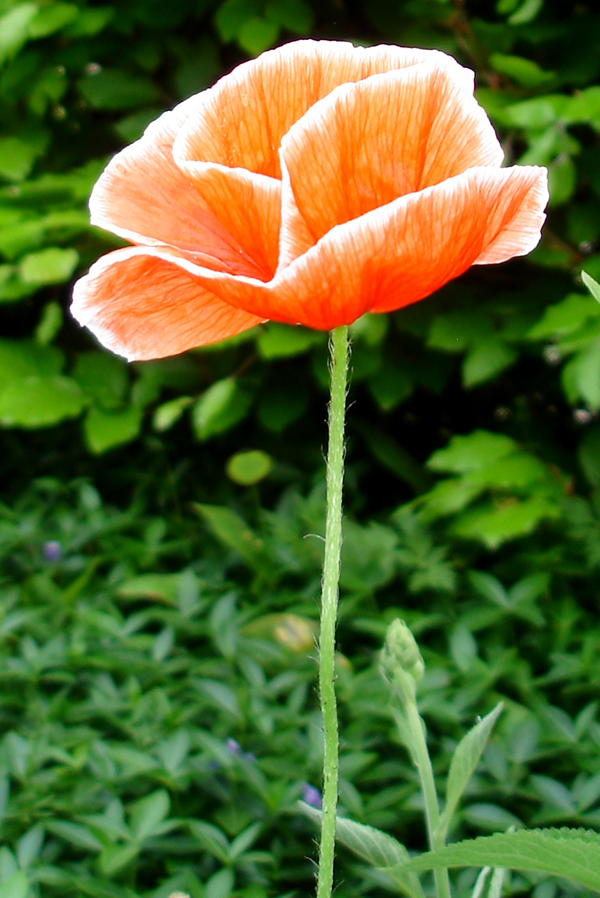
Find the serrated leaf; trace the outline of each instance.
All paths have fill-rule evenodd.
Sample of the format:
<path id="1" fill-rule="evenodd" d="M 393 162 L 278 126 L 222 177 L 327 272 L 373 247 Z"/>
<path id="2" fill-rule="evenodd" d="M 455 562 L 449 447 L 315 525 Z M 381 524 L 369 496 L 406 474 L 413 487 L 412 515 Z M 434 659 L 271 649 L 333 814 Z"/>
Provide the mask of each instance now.
<path id="1" fill-rule="evenodd" d="M 485 866 L 504 867 L 515 870 L 542 873 L 567 879 L 581 886 L 600 892 L 600 835 L 588 830 L 549 829 L 545 830 L 521 830 L 468 840 L 413 858 L 403 869 L 417 871 L 455 867 L 481 867 Z"/>
<path id="2" fill-rule="evenodd" d="M 533 531 L 542 520 L 560 518 L 560 509 L 557 503 L 543 497 L 535 497 L 521 501 L 514 499 L 499 507 L 488 505 L 465 512 L 457 518 L 450 528 L 451 533 L 462 538 L 475 540 L 494 550 L 507 541 L 527 535 Z"/>
<path id="3" fill-rule="evenodd" d="M 477 430 L 465 436 L 454 436 L 446 448 L 436 451 L 428 460 L 427 467 L 435 471 L 443 472 L 462 473 L 480 468 L 517 451 L 518 447 L 514 440 L 507 436 L 482 430 Z"/>
<path id="4" fill-rule="evenodd" d="M 417 877 L 413 875 L 406 875 L 399 868 L 409 860 L 409 853 L 402 844 L 389 835 L 373 827 L 359 823 L 343 817 L 336 817 L 336 839 L 359 856 L 378 869 L 395 870 L 394 881 L 411 898 L 423 898 L 424 894 Z M 299 802 L 302 811 L 316 823 L 320 825 L 323 813 L 304 802 Z"/>
<path id="5" fill-rule="evenodd" d="M 503 704 L 501 701 L 494 709 L 474 726 L 463 738 L 459 743 L 452 757 L 447 783 L 446 796 L 446 805 L 440 823 L 440 829 L 445 833 L 450 825 L 452 816 L 457 807 L 462 794 L 472 775 L 475 770 L 493 727 L 503 708 Z"/>

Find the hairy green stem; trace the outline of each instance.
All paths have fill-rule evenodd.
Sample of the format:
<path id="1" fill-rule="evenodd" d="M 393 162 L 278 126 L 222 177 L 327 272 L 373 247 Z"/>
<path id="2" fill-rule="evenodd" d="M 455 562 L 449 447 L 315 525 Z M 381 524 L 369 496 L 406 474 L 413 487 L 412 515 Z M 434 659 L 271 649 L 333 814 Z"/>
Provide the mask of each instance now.
<path id="1" fill-rule="evenodd" d="M 349 352 L 348 327 L 340 326 L 330 333 L 331 372 L 331 395 L 329 407 L 329 437 L 327 459 L 327 509 L 319 642 L 319 687 L 324 739 L 324 760 L 322 818 L 317 891 L 317 898 L 330 898 L 333 886 L 336 816 L 338 793 L 339 744 L 337 709 L 335 690 L 335 639 L 338 601 L 342 534 L 342 502 L 344 459 L 344 434 Z"/>
<path id="2" fill-rule="evenodd" d="M 416 700 L 407 702 L 405 710 L 407 720 L 412 739 L 413 756 L 418 770 L 424 800 L 429 844 L 431 851 L 444 847 L 445 839 L 439 828 L 440 819 L 439 806 L 433 771 L 427 745 L 422 721 L 418 711 Z M 451 898 L 450 883 L 447 869 L 434 871 L 437 898 Z"/>

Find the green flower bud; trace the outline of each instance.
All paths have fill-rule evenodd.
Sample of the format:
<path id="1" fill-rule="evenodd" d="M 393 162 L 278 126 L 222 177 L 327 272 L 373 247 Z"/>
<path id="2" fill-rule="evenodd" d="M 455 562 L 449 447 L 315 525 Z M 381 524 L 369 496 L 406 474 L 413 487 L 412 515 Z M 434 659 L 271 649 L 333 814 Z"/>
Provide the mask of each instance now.
<path id="1" fill-rule="evenodd" d="M 395 619 L 388 628 L 384 648 L 382 652 L 381 661 L 382 672 L 389 681 L 394 682 L 399 676 L 403 679 L 407 674 L 416 685 L 424 674 L 424 663 L 415 639 L 408 627 L 401 619 Z"/>

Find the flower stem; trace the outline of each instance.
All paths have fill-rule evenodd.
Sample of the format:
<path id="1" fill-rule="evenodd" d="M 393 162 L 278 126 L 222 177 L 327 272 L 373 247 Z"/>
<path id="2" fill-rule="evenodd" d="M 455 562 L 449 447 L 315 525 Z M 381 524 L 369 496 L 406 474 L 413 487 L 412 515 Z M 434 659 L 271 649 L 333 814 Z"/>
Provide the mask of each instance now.
<path id="1" fill-rule="evenodd" d="M 319 688 L 324 734 L 324 762 L 322 820 L 317 891 L 317 898 L 330 898 L 332 893 L 335 846 L 336 814 L 338 791 L 339 744 L 337 710 L 335 690 L 335 638 L 339 589 L 341 543 L 343 474 L 344 470 L 344 440 L 345 410 L 348 374 L 349 344 L 347 325 L 332 330 L 330 337 L 331 375 L 331 395 L 329 407 L 329 436 L 327 462 L 327 508 L 319 644 Z"/>
<path id="2" fill-rule="evenodd" d="M 406 703 L 405 709 L 408 725 L 412 738 L 412 751 L 419 775 L 425 807 L 425 812 L 428 834 L 429 846 L 432 851 L 444 847 L 445 841 L 444 836 L 440 831 L 440 817 L 438 800 L 433 771 L 424 733 L 423 725 L 415 700 Z M 447 869 L 434 870 L 436 893 L 437 898 L 451 898 L 449 877 Z"/>

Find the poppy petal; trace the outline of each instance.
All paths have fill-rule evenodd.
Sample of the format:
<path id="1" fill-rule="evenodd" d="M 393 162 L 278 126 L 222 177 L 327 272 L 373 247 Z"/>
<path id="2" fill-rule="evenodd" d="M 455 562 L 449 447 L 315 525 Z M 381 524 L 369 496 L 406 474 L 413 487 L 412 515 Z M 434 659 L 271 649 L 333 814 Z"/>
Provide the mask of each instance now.
<path id="1" fill-rule="evenodd" d="M 89 328 L 104 346 L 130 360 L 156 359 L 180 353 L 188 349 L 227 338 L 254 326 L 264 320 L 226 303 L 200 285 L 194 276 L 195 266 L 186 259 L 174 257 L 150 248 L 135 247 L 115 251 L 103 256 L 92 267 L 87 275 L 75 284 L 72 313 L 79 323 Z"/>
<path id="2" fill-rule="evenodd" d="M 241 65 L 199 96 L 200 102 L 194 116 L 190 116 L 178 139 L 178 155 L 189 160 L 216 162 L 231 168 L 243 168 L 255 173 L 280 179 L 281 173 L 278 151 L 283 136 L 313 105 L 341 84 L 360 81 L 375 74 L 408 67 L 437 58 L 453 69 L 465 90 L 473 91 L 473 72 L 462 67 L 450 57 L 438 51 L 386 46 L 363 48 L 344 42 L 303 40 L 293 42 L 262 54 L 257 58 Z"/>
<path id="3" fill-rule="evenodd" d="M 201 197 L 203 205 L 210 211 L 236 242 L 246 267 L 238 272 L 267 281 L 274 275 L 278 263 L 281 214 L 281 184 L 278 180 L 249 172 L 243 169 L 229 169 L 219 164 L 187 161 L 179 158 L 175 148 L 174 156 L 177 163 Z"/>
<path id="4" fill-rule="evenodd" d="M 359 217 L 400 197 L 434 185 L 476 166 L 501 166 L 503 152 L 493 128 L 484 111 L 456 75 L 454 68 L 437 60 L 431 63 L 374 76 L 357 84 L 341 86 L 311 108 L 300 121 L 293 125 L 282 141 L 283 203 L 280 268 L 305 251 L 335 226 Z"/>
<path id="5" fill-rule="evenodd" d="M 203 276 L 215 282 L 211 288 L 223 298 L 261 317 L 328 330 L 343 324 L 350 324 L 364 313 L 393 311 L 422 299 L 485 258 L 485 253 L 500 255 L 494 247 L 499 247 L 505 259 L 503 241 L 510 242 L 510 256 L 523 255 L 531 251 L 538 242 L 548 196 L 546 169 L 519 166 L 505 169 L 478 167 L 417 193 L 412 193 L 332 230 L 307 252 L 281 271 L 268 284 L 256 284 L 245 278 L 229 278 L 208 272 Z"/>
<path id="6" fill-rule="evenodd" d="M 148 127 L 142 138 L 116 155 L 107 166 L 94 188 L 90 200 L 91 223 L 141 245 L 171 245 L 197 256 L 198 261 L 211 267 L 224 268 L 232 273 L 254 273 L 254 267 L 248 264 L 240 247 L 215 216 L 203 203 L 197 191 L 190 183 L 188 176 L 178 168 L 173 159 L 172 148 L 175 137 L 185 121 L 194 116 L 199 97 L 193 97 L 166 113 Z"/>

